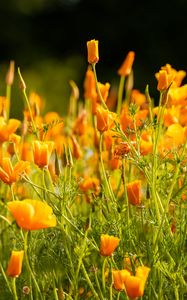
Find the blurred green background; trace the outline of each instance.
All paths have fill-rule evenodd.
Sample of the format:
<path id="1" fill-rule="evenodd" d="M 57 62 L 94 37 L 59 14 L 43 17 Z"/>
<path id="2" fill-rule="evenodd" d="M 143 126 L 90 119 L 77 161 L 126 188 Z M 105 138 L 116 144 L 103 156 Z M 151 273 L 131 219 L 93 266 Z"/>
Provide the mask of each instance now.
<path id="1" fill-rule="evenodd" d="M 129 50 L 134 50 L 136 54 L 134 66 L 134 87 L 143 92 L 147 83 L 150 85 L 150 91 L 155 99 L 158 95 L 156 88 L 156 81 L 154 75 L 163 64 L 170 63 L 174 68 L 186 70 L 187 62 L 186 24 L 187 8 L 187 0 L 156 1 L 114 0 L 9 0 L 0 2 L 0 95 L 5 94 L 5 85 L 4 80 L 10 59 L 16 62 L 16 74 L 18 65 L 27 84 L 28 91 L 34 91 L 43 97 L 46 103 L 45 110 L 55 110 L 64 115 L 67 111 L 67 105 L 70 94 L 69 80 L 74 80 L 79 85 L 81 98 L 83 93 L 82 86 L 87 64 L 86 41 L 94 38 L 99 40 L 100 61 L 97 67 L 98 79 L 102 82 L 109 81 L 113 87 L 118 84 L 117 70 Z M 22 97 L 18 87 L 17 76 L 13 87 L 13 105 L 11 113 L 15 116 L 20 115 L 22 106 Z"/>

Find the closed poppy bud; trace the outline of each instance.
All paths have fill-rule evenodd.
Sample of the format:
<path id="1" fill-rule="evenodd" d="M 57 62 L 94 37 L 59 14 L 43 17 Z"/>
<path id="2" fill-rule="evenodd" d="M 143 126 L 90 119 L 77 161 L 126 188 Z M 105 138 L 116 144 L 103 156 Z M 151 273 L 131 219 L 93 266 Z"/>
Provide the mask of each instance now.
<path id="1" fill-rule="evenodd" d="M 128 278 L 126 277 L 131 275 L 131 273 L 129 271 L 124 269 L 125 270 L 114 270 L 112 271 L 113 279 L 113 286 L 116 290 L 121 291 L 119 290 L 124 290 L 125 288 L 125 279 Z"/>
<path id="2" fill-rule="evenodd" d="M 39 166 L 40 168 L 47 167 L 49 164 L 49 160 L 53 150 L 54 144 L 54 142 L 50 141 L 45 142 L 39 141 L 34 141 L 33 144 L 33 152 L 34 160 L 35 164 Z"/>
<path id="3" fill-rule="evenodd" d="M 168 79 L 168 75 L 166 71 L 164 70 L 160 70 L 159 72 L 158 79 L 158 83 L 157 87 L 158 91 L 162 91 L 167 89 L 169 85 Z"/>
<path id="4" fill-rule="evenodd" d="M 24 253 L 24 251 L 22 250 L 20 251 L 12 251 L 10 259 L 8 264 L 7 271 L 6 270 L 7 275 L 13 277 L 17 277 L 21 274 L 22 268 L 22 264 Z"/>
<path id="5" fill-rule="evenodd" d="M 117 247 L 120 241 L 120 239 L 118 237 L 112 236 L 106 234 L 102 234 L 101 236 L 100 245 L 100 254 L 103 256 L 111 256 Z"/>
<path id="6" fill-rule="evenodd" d="M 127 184 L 126 186 L 127 190 L 128 199 L 130 204 L 135 205 L 139 205 L 141 202 L 141 180 L 136 180 L 132 182 Z"/>
<path id="7" fill-rule="evenodd" d="M 126 57 L 123 63 L 119 69 L 118 70 L 118 74 L 121 76 L 126 76 L 130 74 L 132 69 L 132 67 L 134 60 L 135 56 L 135 52 L 133 51 L 129 51 L 129 52 Z"/>
<path id="8" fill-rule="evenodd" d="M 98 44 L 98 41 L 94 39 L 95 40 L 91 40 L 87 42 L 88 58 L 88 63 L 93 64 L 97 63 L 99 60 Z"/>
<path id="9" fill-rule="evenodd" d="M 6 75 L 6 84 L 10 86 L 13 84 L 14 78 L 14 69 L 15 65 L 14 61 L 10 61 L 10 65 L 8 71 Z"/>
<path id="10" fill-rule="evenodd" d="M 109 112 L 105 109 L 100 106 L 98 106 L 97 109 L 96 113 L 97 121 L 97 129 L 101 132 L 107 131 L 109 128 Z"/>

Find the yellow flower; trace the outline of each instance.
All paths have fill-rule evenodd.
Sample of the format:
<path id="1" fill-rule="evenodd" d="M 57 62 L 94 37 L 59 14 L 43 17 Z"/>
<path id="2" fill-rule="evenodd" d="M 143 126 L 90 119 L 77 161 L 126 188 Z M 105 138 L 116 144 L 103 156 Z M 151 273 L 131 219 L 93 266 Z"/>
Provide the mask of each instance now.
<path id="1" fill-rule="evenodd" d="M 26 199 L 25 200 L 19 201 L 12 201 L 7 203 L 8 208 L 14 217 L 18 226 L 26 230 L 36 230 L 51 227 L 55 227 L 56 225 L 56 218 L 53 214 L 52 208 L 46 203 L 38 200 Z"/>
<path id="2" fill-rule="evenodd" d="M 91 40 L 87 42 L 88 58 L 88 63 L 93 64 L 97 63 L 99 60 L 98 44 L 98 41 L 94 39 L 92 40 Z"/>

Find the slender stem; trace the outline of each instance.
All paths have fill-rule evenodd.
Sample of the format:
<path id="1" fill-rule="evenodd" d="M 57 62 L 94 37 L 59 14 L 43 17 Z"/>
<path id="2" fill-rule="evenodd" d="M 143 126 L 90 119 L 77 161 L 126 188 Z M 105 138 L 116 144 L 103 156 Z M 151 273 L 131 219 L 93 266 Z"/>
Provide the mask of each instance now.
<path id="1" fill-rule="evenodd" d="M 101 300 L 98 295 L 97 292 L 96 292 L 94 287 L 89 277 L 83 262 L 82 261 L 82 265 L 81 266 L 86 280 L 91 290 L 92 291 L 95 298 L 95 299 L 100 300 Z"/>
<path id="2" fill-rule="evenodd" d="M 106 173 L 103 161 L 102 154 L 102 146 L 103 138 L 103 134 L 102 132 L 100 136 L 99 151 L 100 159 L 102 174 L 105 186 L 106 186 L 108 192 L 109 198 L 110 196 L 112 203 L 113 201 L 114 206 L 116 206 L 115 198 L 112 188 L 108 179 L 106 175 Z"/>
<path id="3" fill-rule="evenodd" d="M 17 292 L 16 287 L 16 277 L 12 278 L 12 288 L 14 300 L 18 300 Z"/>
<path id="4" fill-rule="evenodd" d="M 105 278 L 105 270 L 107 261 L 107 257 L 105 257 L 103 262 L 102 269 L 102 283 L 104 294 L 106 293 Z"/>
<path id="5" fill-rule="evenodd" d="M 123 97 L 123 93 L 125 80 L 125 76 L 121 76 L 120 79 L 119 87 L 118 92 L 118 97 L 117 110 L 117 114 L 119 115 L 121 110 Z"/>
<path id="6" fill-rule="evenodd" d="M 7 285 L 10 292 L 12 293 L 12 289 L 11 288 L 8 280 L 5 272 L 1 263 L 0 261 L 0 269 L 3 276 L 5 280 Z"/>
<path id="7" fill-rule="evenodd" d="M 40 290 L 39 286 L 37 282 L 34 274 L 30 266 L 29 260 L 28 257 L 28 235 L 29 231 L 27 231 L 25 232 L 24 241 L 24 254 L 25 258 L 26 266 L 28 273 L 29 274 L 30 274 L 35 286 L 37 291 L 39 294 L 41 299 L 43 299 L 43 297 Z"/>
<path id="8" fill-rule="evenodd" d="M 12 199 L 13 202 L 15 199 L 13 188 L 13 184 L 14 184 L 13 182 L 10 186 L 11 193 Z"/>
<path id="9" fill-rule="evenodd" d="M 96 84 L 96 88 L 97 92 L 102 104 L 103 104 L 104 108 L 108 110 L 108 108 L 101 94 L 98 84 L 97 76 L 96 71 L 95 64 L 92 64 L 93 72 L 94 72 L 94 76 Z"/>
<path id="10" fill-rule="evenodd" d="M 57 290 L 55 282 L 55 274 L 52 275 L 53 279 L 52 278 L 53 282 L 53 290 L 54 298 L 55 300 L 59 300 L 57 292 Z"/>
<path id="11" fill-rule="evenodd" d="M 6 92 L 7 106 L 6 114 L 5 118 L 8 120 L 9 119 L 10 107 L 11 93 L 11 85 L 8 85 L 7 83 L 6 88 Z"/>

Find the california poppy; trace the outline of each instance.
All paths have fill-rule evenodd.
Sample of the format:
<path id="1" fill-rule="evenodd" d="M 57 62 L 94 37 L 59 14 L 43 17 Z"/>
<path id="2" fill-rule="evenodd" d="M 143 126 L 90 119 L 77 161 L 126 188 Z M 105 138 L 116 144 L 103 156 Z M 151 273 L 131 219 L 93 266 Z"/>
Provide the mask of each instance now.
<path id="1" fill-rule="evenodd" d="M 133 51 L 129 51 L 124 61 L 121 66 L 118 70 L 118 74 L 121 76 L 126 76 L 130 74 L 131 72 L 132 67 L 134 60 L 135 56 L 135 52 Z"/>
<path id="2" fill-rule="evenodd" d="M 39 166 L 40 168 L 47 167 L 49 163 L 50 156 L 51 156 L 54 145 L 54 142 L 50 141 L 45 142 L 41 141 L 34 141 L 33 144 L 33 152 L 34 160 L 35 164 Z"/>
<path id="3" fill-rule="evenodd" d="M 12 201 L 7 203 L 8 208 L 14 217 L 18 226 L 26 230 L 34 230 L 46 228 L 51 227 L 55 227 L 56 225 L 56 218 L 53 214 L 52 208 L 46 203 L 38 200 L 26 199 L 25 200 L 19 201 Z"/>
<path id="4" fill-rule="evenodd" d="M 135 205 L 139 205 L 141 202 L 141 180 L 136 180 L 132 182 L 127 184 L 126 187 L 127 188 L 127 192 L 129 203 Z"/>
<path id="5" fill-rule="evenodd" d="M 119 244 L 120 240 L 118 237 L 107 235 L 109 234 L 103 234 L 101 235 L 100 246 L 100 254 L 103 256 L 111 256 Z"/>
<path id="6" fill-rule="evenodd" d="M 94 39 L 92 40 L 91 40 L 87 42 L 88 58 L 88 63 L 93 64 L 97 63 L 99 60 L 98 42 L 99 41 Z"/>
<path id="7" fill-rule="evenodd" d="M 24 251 L 22 250 L 20 251 L 12 251 L 11 255 L 6 272 L 8 276 L 14 277 L 18 277 L 21 273 L 22 269 L 22 264 L 24 253 Z"/>
<path id="8" fill-rule="evenodd" d="M 14 167 L 12 164 L 10 158 L 3 158 L 2 161 L 0 168 L 0 178 L 3 182 L 7 184 L 11 184 L 19 180 L 19 178 L 24 172 L 28 172 L 29 170 L 30 165 L 29 162 L 23 161 L 22 160 L 16 163 Z"/>

